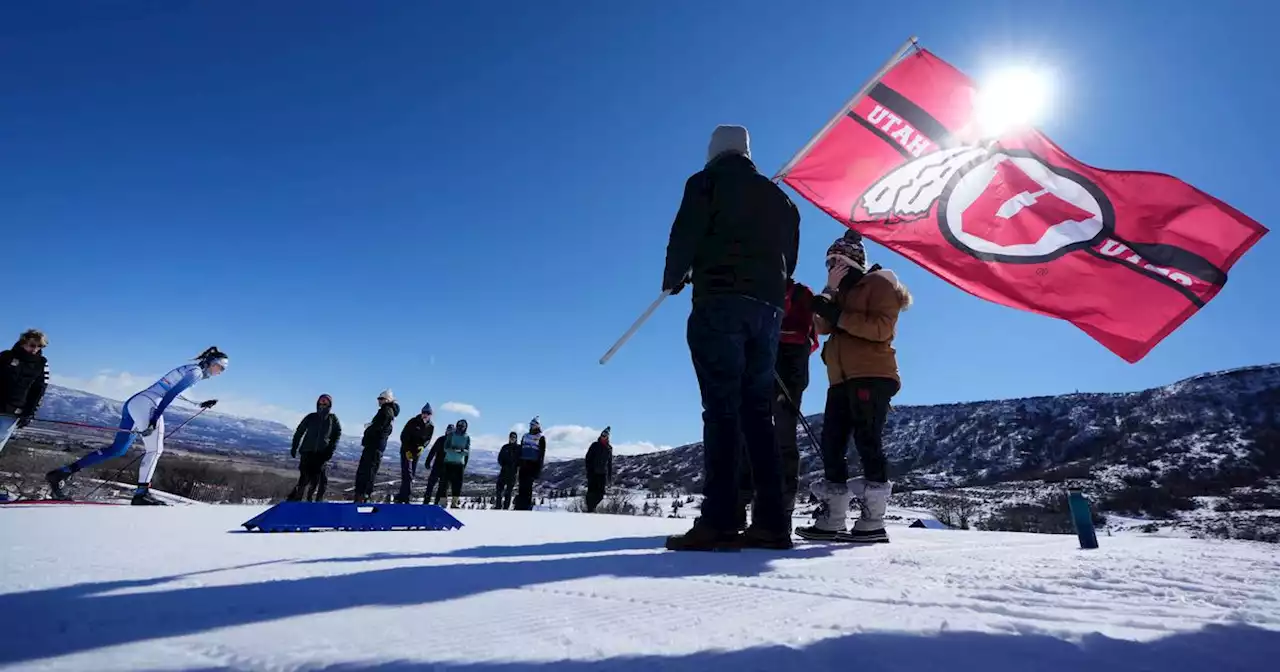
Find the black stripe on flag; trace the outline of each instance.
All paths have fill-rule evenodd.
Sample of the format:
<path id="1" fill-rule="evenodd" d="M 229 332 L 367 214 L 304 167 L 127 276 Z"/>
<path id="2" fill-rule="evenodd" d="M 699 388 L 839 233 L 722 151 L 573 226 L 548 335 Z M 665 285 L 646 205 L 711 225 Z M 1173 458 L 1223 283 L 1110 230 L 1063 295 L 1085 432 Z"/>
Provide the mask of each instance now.
<path id="1" fill-rule="evenodd" d="M 951 139 L 951 132 L 929 113 L 895 90 L 882 83 L 877 83 L 867 96 L 883 106 L 930 139 L 934 144 L 943 147 L 948 146 Z"/>
<path id="2" fill-rule="evenodd" d="M 847 116 L 887 143 L 890 147 L 896 150 L 904 159 L 911 160 L 915 158 L 899 142 L 892 138 L 885 132 L 871 123 L 866 119 L 852 111 L 848 111 Z"/>

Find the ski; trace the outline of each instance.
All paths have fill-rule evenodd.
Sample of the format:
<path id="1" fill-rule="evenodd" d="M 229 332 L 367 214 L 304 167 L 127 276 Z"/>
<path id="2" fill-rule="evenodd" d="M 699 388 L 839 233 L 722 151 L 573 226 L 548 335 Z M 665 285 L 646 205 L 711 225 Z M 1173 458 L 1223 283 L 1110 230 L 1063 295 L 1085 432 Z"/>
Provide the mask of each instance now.
<path id="1" fill-rule="evenodd" d="M 125 505 L 128 503 L 122 502 L 113 502 L 82 500 L 37 499 L 16 499 L 12 500 L 0 501 L 0 506 L 33 505 L 84 505 L 117 506 Z"/>

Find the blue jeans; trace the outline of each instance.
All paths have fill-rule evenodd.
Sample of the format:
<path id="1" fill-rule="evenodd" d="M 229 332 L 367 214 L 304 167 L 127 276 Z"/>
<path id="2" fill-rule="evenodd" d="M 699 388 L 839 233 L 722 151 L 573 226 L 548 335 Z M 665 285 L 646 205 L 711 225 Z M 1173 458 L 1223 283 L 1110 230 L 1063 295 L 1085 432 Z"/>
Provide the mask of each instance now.
<path id="1" fill-rule="evenodd" d="M 4 414 L 0 414 L 0 451 L 2 451 L 5 445 L 12 436 L 15 431 L 18 420 L 18 416 Z"/>
<path id="2" fill-rule="evenodd" d="M 773 422 L 774 370 L 783 310 L 741 295 L 712 295 L 695 300 L 688 323 L 687 338 L 702 397 L 704 428 L 704 485 L 700 524 L 721 531 L 735 530 L 740 455 L 747 455 L 756 490 L 753 525 L 768 532 L 785 533 L 789 528 L 783 504 L 783 478 L 780 452 Z"/>

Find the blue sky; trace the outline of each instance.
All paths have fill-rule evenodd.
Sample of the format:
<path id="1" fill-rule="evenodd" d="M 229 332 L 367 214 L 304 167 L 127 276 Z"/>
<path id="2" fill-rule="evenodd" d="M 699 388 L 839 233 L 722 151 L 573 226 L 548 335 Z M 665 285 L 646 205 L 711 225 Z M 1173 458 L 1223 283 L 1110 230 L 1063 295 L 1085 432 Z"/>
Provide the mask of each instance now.
<path id="1" fill-rule="evenodd" d="M 746 124 L 761 171 L 774 173 L 908 35 L 978 79 L 1001 64 L 1031 60 L 1056 72 L 1057 97 L 1041 128 L 1073 156 L 1103 168 L 1156 170 L 1176 175 L 1274 227 L 1277 159 L 1280 61 L 1266 40 L 1241 39 L 1239 26 L 1271 25 L 1280 13 L 1260 3 L 944 3 L 923 8 L 848 2 L 346 2 L 289 0 L 268 3 L 120 2 L 7 3 L 0 13 L 0 214 L 5 240 L 3 333 L 38 325 L 50 334 L 49 356 L 59 380 L 122 396 L 215 343 L 233 357 L 230 372 L 192 395 L 222 397 L 226 410 L 287 420 L 310 408 L 320 391 L 335 395 L 337 412 L 364 423 L 381 388 L 392 387 L 410 412 L 430 399 L 441 423 L 461 416 L 440 409 L 448 401 L 474 406 L 473 432 L 496 437 L 535 414 L 560 431 L 557 455 L 579 454 L 605 424 L 627 451 L 700 439 L 700 402 L 683 337 L 689 294 L 674 298 L 607 367 L 596 360 L 658 292 L 668 230 L 686 177 L 702 166 L 708 134 L 717 123 Z M 874 245 L 873 260 L 895 268 L 917 298 L 897 341 L 905 384 L 898 403 L 931 403 L 1069 392 L 1137 390 L 1201 372 L 1280 360 L 1272 270 L 1280 263 L 1274 235 L 1267 237 L 1236 266 L 1223 293 L 1140 363 L 1129 365 L 1066 323 L 981 302 Z M 821 284 L 823 250 L 843 228 L 797 197 L 803 216 L 799 279 Z M 826 380 L 816 355 L 805 411 L 821 411 Z"/>

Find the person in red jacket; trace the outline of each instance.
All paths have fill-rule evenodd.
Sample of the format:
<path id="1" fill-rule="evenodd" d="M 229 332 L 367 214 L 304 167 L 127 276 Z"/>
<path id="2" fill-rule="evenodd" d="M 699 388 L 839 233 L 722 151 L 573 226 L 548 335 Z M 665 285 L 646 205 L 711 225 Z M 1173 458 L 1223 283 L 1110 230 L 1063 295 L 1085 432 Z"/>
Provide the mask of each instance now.
<path id="1" fill-rule="evenodd" d="M 797 428 L 803 393 L 809 382 L 809 356 L 818 349 L 819 341 L 814 321 L 814 293 L 805 284 L 789 279 L 787 283 L 784 313 L 775 363 L 776 381 L 785 386 L 777 388 L 773 406 L 773 417 L 783 465 L 783 497 L 789 525 L 793 511 L 798 487 L 799 455 Z M 745 461 L 740 472 L 738 518 L 740 528 L 745 527 L 747 519 L 747 506 L 754 501 L 755 489 L 749 467 Z"/>

